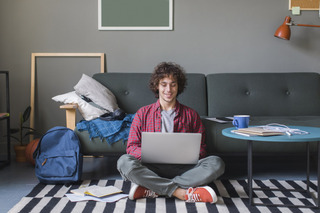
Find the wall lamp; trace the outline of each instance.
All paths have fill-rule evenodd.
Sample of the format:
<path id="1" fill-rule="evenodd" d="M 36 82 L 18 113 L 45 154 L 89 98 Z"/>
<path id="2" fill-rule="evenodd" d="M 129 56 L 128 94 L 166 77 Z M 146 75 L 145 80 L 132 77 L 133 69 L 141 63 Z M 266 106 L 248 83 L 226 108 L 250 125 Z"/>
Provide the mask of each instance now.
<path id="1" fill-rule="evenodd" d="M 320 27 L 320 25 L 312 25 L 300 24 L 296 24 L 292 22 L 291 21 L 291 17 L 286 15 L 285 20 L 281 26 L 277 29 L 274 35 L 275 37 L 287 40 L 290 40 L 291 31 L 290 30 L 290 26 L 297 26 L 314 27 Z"/>

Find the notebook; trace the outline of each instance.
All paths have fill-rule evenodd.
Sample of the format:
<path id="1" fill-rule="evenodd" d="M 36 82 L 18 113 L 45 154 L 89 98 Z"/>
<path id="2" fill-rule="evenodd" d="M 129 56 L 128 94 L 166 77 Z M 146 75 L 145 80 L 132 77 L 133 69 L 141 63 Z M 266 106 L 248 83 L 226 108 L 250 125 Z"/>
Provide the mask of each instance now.
<path id="1" fill-rule="evenodd" d="M 150 163 L 173 164 L 195 164 L 198 162 L 201 143 L 201 133 L 171 133 L 149 132 L 142 132 L 141 147 L 141 159 L 143 163 Z"/>

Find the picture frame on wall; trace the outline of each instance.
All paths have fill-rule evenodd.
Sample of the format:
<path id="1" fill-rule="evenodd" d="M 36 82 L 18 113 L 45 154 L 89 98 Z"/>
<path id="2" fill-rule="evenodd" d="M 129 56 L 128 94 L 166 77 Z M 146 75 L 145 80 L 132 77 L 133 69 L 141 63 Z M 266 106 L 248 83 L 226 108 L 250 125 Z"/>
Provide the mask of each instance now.
<path id="1" fill-rule="evenodd" d="M 302 10 L 319 10 L 320 6 L 320 1 L 318 0 L 289 0 L 289 10 L 292 10 L 293 7 L 299 7 L 301 11 Z"/>
<path id="2" fill-rule="evenodd" d="M 173 30 L 173 0 L 98 0 L 98 29 L 101 30 Z"/>

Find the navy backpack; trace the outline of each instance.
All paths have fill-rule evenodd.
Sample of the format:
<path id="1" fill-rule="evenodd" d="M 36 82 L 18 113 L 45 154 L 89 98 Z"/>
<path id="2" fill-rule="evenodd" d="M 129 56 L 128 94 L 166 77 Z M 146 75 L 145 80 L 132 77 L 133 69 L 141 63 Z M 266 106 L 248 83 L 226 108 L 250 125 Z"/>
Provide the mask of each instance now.
<path id="1" fill-rule="evenodd" d="M 74 131 L 68 128 L 60 126 L 57 126 L 47 131 L 45 135 L 42 136 L 36 149 L 33 155 L 35 162 L 35 173 L 37 177 L 41 183 L 52 184 L 66 184 L 74 182 L 81 180 L 82 168 L 82 155 L 80 152 L 80 143 L 78 138 Z"/>

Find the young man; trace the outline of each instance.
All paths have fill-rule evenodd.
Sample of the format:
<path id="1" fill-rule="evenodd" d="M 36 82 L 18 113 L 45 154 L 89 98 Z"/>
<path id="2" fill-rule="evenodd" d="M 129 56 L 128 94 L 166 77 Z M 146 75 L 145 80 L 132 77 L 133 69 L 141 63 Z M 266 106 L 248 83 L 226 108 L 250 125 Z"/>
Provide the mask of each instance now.
<path id="1" fill-rule="evenodd" d="M 208 202 L 213 203 L 217 201 L 217 197 L 214 191 L 211 187 L 205 185 L 218 178 L 224 171 L 224 163 L 218 156 L 210 156 L 206 157 L 205 130 L 200 118 L 196 111 L 179 103 L 177 99 L 178 95 L 182 93 L 185 88 L 186 83 L 186 79 L 183 68 L 176 64 L 163 62 L 156 66 L 150 80 L 149 86 L 159 100 L 155 103 L 141 108 L 137 111 L 131 126 L 127 147 L 127 153 L 119 158 L 117 167 L 120 173 L 125 180 L 130 180 L 133 184 L 129 194 L 129 199 L 137 199 L 141 198 L 163 196 L 173 197 L 190 202 Z M 145 164 L 141 163 L 141 132 L 194 132 L 202 134 L 201 146 L 199 155 L 200 159 L 196 165 L 158 164 Z M 183 150 L 181 153 L 176 153 L 183 155 Z"/>

